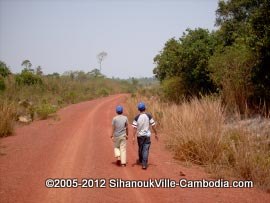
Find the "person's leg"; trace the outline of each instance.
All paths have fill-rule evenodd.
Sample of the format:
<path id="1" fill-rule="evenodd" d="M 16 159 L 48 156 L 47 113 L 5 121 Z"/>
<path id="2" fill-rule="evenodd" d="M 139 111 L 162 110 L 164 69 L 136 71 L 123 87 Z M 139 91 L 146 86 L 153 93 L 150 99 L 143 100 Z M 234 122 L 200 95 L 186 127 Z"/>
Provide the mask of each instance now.
<path id="1" fill-rule="evenodd" d="M 126 135 L 122 136 L 121 135 L 120 142 L 120 151 L 121 163 L 122 165 L 126 164 Z"/>
<path id="2" fill-rule="evenodd" d="M 145 168 L 146 170 L 148 163 L 149 150 L 151 143 L 150 137 L 144 137 L 144 140 L 142 150 L 142 164 L 143 168 Z"/>
<path id="3" fill-rule="evenodd" d="M 142 163 L 142 156 L 143 142 L 143 137 L 137 137 L 138 147 L 138 153 L 139 161 L 138 159 L 139 163 Z"/>
<path id="4" fill-rule="evenodd" d="M 117 157 L 117 164 L 120 164 L 120 154 L 121 156 L 120 149 L 120 142 L 119 137 L 114 137 L 114 154 L 116 159 Z"/>

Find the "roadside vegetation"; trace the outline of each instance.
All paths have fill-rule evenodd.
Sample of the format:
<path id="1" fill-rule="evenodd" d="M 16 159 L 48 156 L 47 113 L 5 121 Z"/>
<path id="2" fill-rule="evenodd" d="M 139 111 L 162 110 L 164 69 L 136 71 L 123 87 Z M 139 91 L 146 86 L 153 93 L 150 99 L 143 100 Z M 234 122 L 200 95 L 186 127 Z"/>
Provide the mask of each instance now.
<path id="1" fill-rule="evenodd" d="M 46 75 L 44 75 L 40 66 L 33 69 L 30 60 L 26 60 L 22 62 L 22 72 L 17 74 L 12 73 L 8 67 L 4 62 L 0 62 L 0 115 L 1 119 L 0 126 L 0 135 L 1 137 L 9 135 L 12 133 L 14 124 L 17 121 L 28 123 L 36 119 L 45 119 L 52 115 L 60 108 L 66 105 L 80 102 L 119 93 L 133 93 L 138 85 L 138 81 L 136 79 L 124 80 L 107 78 L 96 69 L 86 73 L 82 71 L 70 71 L 61 75 L 57 73 Z"/>
<path id="2" fill-rule="evenodd" d="M 161 51 L 154 59 L 156 66 L 153 72 L 159 80 L 161 85 L 151 89 L 147 88 L 140 91 L 128 101 L 130 119 L 137 113 L 136 104 L 140 101 L 146 101 L 149 110 L 157 121 L 159 128 L 166 139 L 166 144 L 173 153 L 176 159 L 204 166 L 217 177 L 235 177 L 254 181 L 257 186 L 270 190 L 270 86 L 270 5 L 268 0 L 251 1 L 247 0 L 231 0 L 225 1 L 221 0 L 218 5 L 216 22 L 217 28 L 214 32 L 203 28 L 187 29 L 179 39 L 173 38 L 168 40 Z"/>
<path id="3" fill-rule="evenodd" d="M 0 125 L 0 137 L 3 137 L 9 135 L 13 132 L 13 124 L 15 120 L 16 110 L 14 103 L 10 102 L 7 100 L 1 100 L 0 105 L 0 116 L 1 120 Z"/>
<path id="4" fill-rule="evenodd" d="M 222 102 L 226 103 L 231 110 L 238 110 L 240 114 L 269 113 L 270 97 L 270 28 L 270 6 L 269 1 L 265 0 L 254 1 L 244 0 L 232 0 L 226 1 L 220 0 L 216 12 L 216 22 L 217 30 L 211 31 L 201 28 L 191 29 L 187 29 L 179 39 L 174 38 L 170 39 L 165 43 L 164 47 L 154 59 L 156 66 L 154 70 L 154 75 L 161 81 L 163 96 L 167 99 L 179 103 L 184 99 L 206 95 L 217 94 L 221 96 Z"/>
<path id="5" fill-rule="evenodd" d="M 265 118 L 257 118 L 241 119 L 241 115 L 238 113 L 231 114 L 223 104 L 220 97 L 213 97 L 193 98 L 188 101 L 183 101 L 179 104 L 163 101 L 158 97 L 153 96 L 149 97 L 140 95 L 129 99 L 127 105 L 129 112 L 129 118 L 131 121 L 138 112 L 136 106 L 140 100 L 147 103 L 147 111 L 151 113 L 156 120 L 159 133 L 162 135 L 169 150 L 171 150 L 175 158 L 181 161 L 200 165 L 206 168 L 216 178 L 236 178 L 249 180 L 253 180 L 256 185 L 264 189 L 270 189 L 270 139 L 269 135 L 270 129 L 270 120 Z"/>
<path id="6" fill-rule="evenodd" d="M 269 0 L 252 1 L 248 0 L 221 0 L 218 5 L 216 22 L 217 28 L 214 32 L 203 28 L 187 29 L 179 39 L 173 38 L 168 40 L 161 51 L 154 59 L 156 66 L 153 71 L 159 82 L 145 80 L 140 81 L 132 78 L 128 81 L 107 78 L 96 69 L 87 73 L 80 71 L 73 71 L 60 75 L 56 73 L 44 76 L 40 67 L 33 69 L 30 61 L 26 60 L 22 63 L 23 69 L 20 74 L 12 74 L 4 62 L 0 62 L 0 117 L 5 119 L 0 124 L 0 137 L 12 133 L 12 122 L 19 119 L 29 121 L 37 118 L 44 119 L 61 107 L 66 105 L 126 91 L 132 95 L 128 101 L 128 110 L 130 119 L 137 114 L 136 104 L 140 101 L 145 101 L 149 111 L 154 117 L 162 134 L 166 139 L 166 145 L 173 152 L 176 159 L 204 166 L 217 177 L 235 177 L 254 181 L 259 187 L 270 190 L 270 67 L 270 7 Z M 107 54 L 102 52 L 100 60 L 100 70 L 102 60 Z M 136 89 L 140 84 L 145 86 L 135 93 Z M 20 118 L 21 114 L 26 116 Z"/>

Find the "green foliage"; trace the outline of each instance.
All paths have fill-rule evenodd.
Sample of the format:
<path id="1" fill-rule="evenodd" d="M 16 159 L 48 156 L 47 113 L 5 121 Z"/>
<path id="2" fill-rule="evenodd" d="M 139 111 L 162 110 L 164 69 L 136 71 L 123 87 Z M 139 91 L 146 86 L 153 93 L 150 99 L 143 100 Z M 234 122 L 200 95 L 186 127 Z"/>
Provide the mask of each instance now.
<path id="1" fill-rule="evenodd" d="M 133 85 L 135 89 L 138 85 L 139 83 L 139 81 L 133 77 L 131 79 L 132 83 L 132 87 Z"/>
<path id="2" fill-rule="evenodd" d="M 49 115 L 55 113 L 57 109 L 55 106 L 48 103 L 44 103 L 46 102 L 43 103 L 40 105 L 35 108 L 37 109 L 35 109 L 38 115 L 41 119 L 47 119 Z"/>
<path id="3" fill-rule="evenodd" d="M 217 53 L 211 57 L 209 64 L 209 68 L 211 72 L 211 77 L 218 87 L 222 90 L 222 93 L 225 103 L 232 107 L 236 104 L 242 114 L 245 112 L 248 99 L 253 93 L 252 82 L 251 80 L 252 76 L 252 68 L 255 62 L 253 53 L 244 45 L 235 45 L 233 46 L 227 47 L 223 53 Z"/>
<path id="4" fill-rule="evenodd" d="M 219 36 L 224 43 L 223 46 L 230 46 L 235 43 L 239 43 L 239 41 L 249 47 L 253 50 L 256 57 L 254 60 L 252 74 L 252 81 L 254 89 L 253 101 L 258 103 L 262 100 L 270 103 L 270 56 L 270 9 L 270 5 L 269 0 L 231 0 L 227 1 L 220 1 L 217 11 L 217 18 L 216 22 L 220 27 Z"/>
<path id="5" fill-rule="evenodd" d="M 107 78 L 99 72 L 99 70 L 88 73 L 81 71 L 69 71 L 62 75 L 55 73 L 48 75 L 41 74 L 41 69 L 35 71 L 29 68 L 28 64 L 26 69 L 24 68 L 21 73 L 16 75 L 12 74 L 6 78 L 0 77 L 0 89 L 4 90 L 0 92 L 0 118 L 5 118 L 3 123 L 0 120 L 0 135 L 5 136 L 11 133 L 13 129 L 12 122 L 20 117 L 22 117 L 33 120 L 38 117 L 38 118 L 45 119 L 52 114 L 58 109 L 69 104 L 94 99 L 99 97 L 108 96 L 109 94 L 126 93 L 132 89 L 132 84 L 128 80 L 112 79 Z M 7 103 L 4 108 L 1 108 L 1 102 L 7 99 Z M 12 111 L 10 111 L 10 104 L 18 104 L 12 106 Z M 6 84 L 5 89 L 1 84 Z"/>
<path id="6" fill-rule="evenodd" d="M 168 79 L 165 79 L 162 83 L 162 90 L 165 97 L 167 99 L 171 101 L 176 101 L 174 102 L 178 103 L 182 100 L 182 96 L 183 96 L 185 91 L 182 85 L 182 79 L 179 77 L 175 76 Z"/>
<path id="7" fill-rule="evenodd" d="M 215 34 L 211 33 L 207 30 L 199 28 L 194 30 L 187 29 L 187 31 L 179 40 L 171 39 L 165 44 L 163 51 L 154 58 L 154 61 L 157 65 L 153 72 L 157 78 L 161 81 L 176 76 L 181 78 L 181 84 L 179 84 L 184 91 L 180 92 L 184 94 L 182 96 L 199 95 L 202 93 L 207 93 L 215 89 L 212 81 L 211 81 L 207 67 L 209 58 L 214 52 L 217 42 Z"/>
<path id="8" fill-rule="evenodd" d="M 10 70 L 9 69 L 5 63 L 1 61 L 0 62 L 0 78 L 2 76 L 4 78 L 11 74 Z"/>
<path id="9" fill-rule="evenodd" d="M 110 92 L 107 88 L 100 88 L 102 89 L 98 89 L 97 94 L 99 96 L 108 96 Z"/>
<path id="10" fill-rule="evenodd" d="M 187 96 L 198 96 L 210 93 L 215 93 L 219 89 L 223 97 L 225 102 L 229 105 L 237 106 L 242 113 L 246 107 L 252 107 L 254 110 L 259 108 L 262 103 L 266 104 L 266 114 L 269 110 L 270 102 L 270 27 L 270 5 L 269 0 L 220 0 L 218 5 L 216 23 L 218 27 L 217 31 L 211 33 L 207 30 L 199 28 L 194 30 L 187 29 L 179 40 L 171 39 L 166 42 L 164 48 L 154 59 L 156 66 L 153 72 L 160 81 L 168 80 L 166 84 L 167 88 L 162 89 L 166 91 L 170 83 L 176 84 L 167 79 L 175 77 L 181 78 L 181 83 L 178 87 L 183 90 L 178 93 Z M 169 97 L 168 91 L 164 93 Z M 170 97 L 174 99 L 180 97 Z M 211 64 L 209 65 L 209 59 Z"/>
<path id="11" fill-rule="evenodd" d="M 103 78 L 106 77 L 102 74 L 101 74 L 100 70 L 96 69 L 94 69 L 86 74 L 89 76 L 95 78 Z"/>
<path id="12" fill-rule="evenodd" d="M 19 85 L 29 85 L 42 84 L 42 80 L 41 77 L 35 74 L 31 71 L 27 69 L 23 69 L 21 73 L 22 74 L 16 75 L 16 83 Z"/>
<path id="13" fill-rule="evenodd" d="M 6 89 L 6 87 L 4 79 L 0 77 L 0 91 L 2 91 Z"/>
<path id="14" fill-rule="evenodd" d="M 69 92 L 64 95 L 64 99 L 67 103 L 71 103 L 74 104 L 76 99 L 76 93 L 74 91 L 70 91 L 72 92 Z"/>
<path id="15" fill-rule="evenodd" d="M 11 72 L 10 70 L 4 62 L 0 61 L 0 91 L 2 91 L 6 89 L 5 78 L 7 78 L 10 74 L 11 76 Z"/>
<path id="16" fill-rule="evenodd" d="M 26 69 L 29 70 L 31 69 L 32 65 L 30 61 L 30 60 L 27 59 L 23 61 L 21 65 Z"/>
<path id="17" fill-rule="evenodd" d="M 157 78 L 161 81 L 162 81 L 166 78 L 172 77 L 172 76 L 176 75 L 178 68 L 177 69 L 178 63 L 178 61 L 181 59 L 177 56 L 180 55 L 180 51 L 181 45 L 178 41 L 173 38 L 166 42 L 164 47 L 162 51 L 154 58 L 154 62 L 155 62 L 157 66 L 156 67 L 153 71 L 156 77 Z"/>
<path id="18" fill-rule="evenodd" d="M 56 72 L 55 72 L 51 74 L 46 75 L 49 77 L 58 78 L 60 78 L 60 74 Z"/>

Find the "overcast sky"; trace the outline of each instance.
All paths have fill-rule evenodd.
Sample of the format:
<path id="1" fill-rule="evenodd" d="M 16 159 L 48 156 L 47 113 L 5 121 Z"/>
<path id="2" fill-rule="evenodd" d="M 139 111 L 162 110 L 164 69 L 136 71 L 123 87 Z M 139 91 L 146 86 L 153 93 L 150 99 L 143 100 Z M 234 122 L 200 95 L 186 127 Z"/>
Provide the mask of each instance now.
<path id="1" fill-rule="evenodd" d="M 0 0 L 0 60 L 4 61 L 14 73 L 22 70 L 21 64 L 23 60 L 29 59 L 34 67 L 40 65 L 46 74 L 56 72 L 62 73 L 69 70 L 82 70 L 87 72 L 98 67 L 97 54 L 103 51 L 109 53 L 102 65 L 102 72 L 109 77 L 118 77 L 122 78 L 135 77 L 153 77 L 152 71 L 154 67 L 153 59 L 162 49 L 166 41 L 173 37 L 179 38 L 186 29 L 199 27 L 206 28 L 210 30 L 214 29 L 215 17 L 215 12 L 219 0 L 103 0 L 18 0 Z"/>

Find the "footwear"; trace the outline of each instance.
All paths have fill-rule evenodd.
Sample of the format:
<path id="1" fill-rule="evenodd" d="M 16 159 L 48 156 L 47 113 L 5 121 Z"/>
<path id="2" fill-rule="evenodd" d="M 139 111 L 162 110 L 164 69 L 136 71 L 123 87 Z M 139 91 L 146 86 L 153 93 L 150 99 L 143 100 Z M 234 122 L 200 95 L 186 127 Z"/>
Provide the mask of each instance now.
<path id="1" fill-rule="evenodd" d="M 143 163 L 139 160 L 136 160 L 136 164 L 141 165 Z"/>
<path id="2" fill-rule="evenodd" d="M 147 169 L 147 166 L 142 166 L 142 169 L 145 170 Z"/>
<path id="3" fill-rule="evenodd" d="M 121 161 L 119 160 L 117 160 L 116 163 L 116 165 L 120 166 L 121 165 Z"/>
<path id="4" fill-rule="evenodd" d="M 126 164 L 121 164 L 122 167 L 126 167 Z"/>

